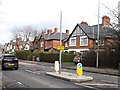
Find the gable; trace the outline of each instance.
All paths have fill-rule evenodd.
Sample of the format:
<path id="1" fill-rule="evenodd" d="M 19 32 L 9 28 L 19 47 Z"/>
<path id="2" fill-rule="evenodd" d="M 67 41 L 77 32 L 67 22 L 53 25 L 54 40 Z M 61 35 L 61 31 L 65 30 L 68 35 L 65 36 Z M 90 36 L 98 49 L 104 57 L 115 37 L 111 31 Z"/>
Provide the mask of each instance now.
<path id="1" fill-rule="evenodd" d="M 83 31 L 78 25 L 73 32 L 72 36 L 75 37 L 73 36 L 77 37 L 75 36 L 80 36 L 85 35 L 85 31 L 84 33 Z"/>
<path id="2" fill-rule="evenodd" d="M 89 39 L 89 37 L 86 33 L 80 26 L 78 23 L 75 28 L 74 28 L 72 32 L 66 40 L 64 40 L 64 42 L 68 41 L 71 37 L 83 36 L 87 36 Z"/>

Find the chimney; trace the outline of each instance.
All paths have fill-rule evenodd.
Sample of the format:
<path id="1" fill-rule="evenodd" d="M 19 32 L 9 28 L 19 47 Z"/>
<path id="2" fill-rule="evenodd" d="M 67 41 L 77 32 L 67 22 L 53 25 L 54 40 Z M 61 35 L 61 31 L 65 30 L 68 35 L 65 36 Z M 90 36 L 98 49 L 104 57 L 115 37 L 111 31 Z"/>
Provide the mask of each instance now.
<path id="1" fill-rule="evenodd" d="M 66 34 L 69 35 L 69 30 L 66 30 Z"/>
<path id="2" fill-rule="evenodd" d="M 48 36 L 49 35 L 52 33 L 52 29 L 48 29 L 47 32 Z"/>
<path id="3" fill-rule="evenodd" d="M 42 31 L 42 35 L 45 35 L 45 31 Z"/>
<path id="4" fill-rule="evenodd" d="M 81 25 L 86 26 L 88 26 L 88 23 L 83 21 L 79 24 Z"/>
<path id="5" fill-rule="evenodd" d="M 57 33 L 58 29 L 56 26 L 54 29 L 54 33 Z"/>
<path id="6" fill-rule="evenodd" d="M 102 26 L 105 27 L 109 27 L 110 23 L 110 18 L 107 16 L 103 16 L 102 19 Z"/>

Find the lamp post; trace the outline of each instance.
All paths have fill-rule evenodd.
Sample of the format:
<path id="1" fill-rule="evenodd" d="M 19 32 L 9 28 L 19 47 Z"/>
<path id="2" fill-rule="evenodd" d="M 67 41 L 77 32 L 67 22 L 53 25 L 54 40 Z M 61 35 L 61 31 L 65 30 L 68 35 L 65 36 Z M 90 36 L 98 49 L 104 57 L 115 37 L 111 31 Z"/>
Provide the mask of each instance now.
<path id="1" fill-rule="evenodd" d="M 62 10 L 60 13 L 60 46 L 62 46 Z M 60 49 L 59 60 L 59 74 L 61 74 L 61 51 Z"/>
<path id="2" fill-rule="evenodd" d="M 97 69 L 99 67 L 98 62 L 99 64 L 99 35 L 100 37 L 99 32 L 99 20 L 100 8 L 100 0 L 98 0 L 98 25 L 97 38 L 97 52 L 96 65 Z"/>

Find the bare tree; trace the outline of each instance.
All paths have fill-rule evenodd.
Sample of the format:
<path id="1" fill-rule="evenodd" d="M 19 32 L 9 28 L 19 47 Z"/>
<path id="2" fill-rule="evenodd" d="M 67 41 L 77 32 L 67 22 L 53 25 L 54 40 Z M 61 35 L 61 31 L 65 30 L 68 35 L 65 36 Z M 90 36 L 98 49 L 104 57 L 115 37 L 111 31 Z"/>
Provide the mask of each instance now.
<path id="1" fill-rule="evenodd" d="M 117 44 L 118 48 L 117 46 L 117 51 L 120 51 L 120 5 L 119 7 L 120 4 L 118 4 L 118 7 L 117 7 L 113 9 L 112 10 L 109 6 L 108 8 L 105 4 L 104 7 L 108 10 L 107 14 L 111 17 L 111 21 L 112 21 L 110 24 L 111 28 L 115 30 L 114 35 L 115 36 L 117 37 L 114 37 L 114 41 L 115 39 Z M 120 3 L 120 2 L 119 1 L 119 3 Z"/>
<path id="2" fill-rule="evenodd" d="M 31 25 L 26 25 L 28 26 L 20 27 L 14 27 L 11 32 L 13 33 L 13 37 L 12 37 L 15 41 L 16 39 L 16 44 L 17 46 L 21 45 L 22 47 L 22 49 L 24 49 L 26 45 L 30 40 L 36 36 L 40 35 L 41 31 L 41 30 L 34 29 Z M 20 39 L 21 39 L 21 40 L 20 41 Z"/>

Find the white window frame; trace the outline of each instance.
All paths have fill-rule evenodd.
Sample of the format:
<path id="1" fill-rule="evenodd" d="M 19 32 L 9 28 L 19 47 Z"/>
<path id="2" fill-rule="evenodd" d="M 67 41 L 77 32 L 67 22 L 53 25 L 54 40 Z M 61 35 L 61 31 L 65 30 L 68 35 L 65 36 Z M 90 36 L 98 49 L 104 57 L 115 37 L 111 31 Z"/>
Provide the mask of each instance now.
<path id="1" fill-rule="evenodd" d="M 80 46 L 88 46 L 88 37 L 86 36 L 81 36 L 80 39 Z M 85 40 L 86 37 L 86 42 Z M 87 43 L 82 43 L 85 42 Z M 83 42 L 83 40 L 84 40 L 84 41 Z"/>
<path id="2" fill-rule="evenodd" d="M 73 38 L 70 38 L 70 46 L 76 46 L 76 41 L 76 37 L 71 37 Z M 71 41 L 71 40 L 75 40 L 74 43 L 75 41 L 74 45 Z"/>
<path id="3" fill-rule="evenodd" d="M 68 47 L 68 42 L 66 42 L 65 45 L 65 47 Z"/>
<path id="4" fill-rule="evenodd" d="M 44 41 L 41 41 L 41 47 L 44 47 Z"/>

